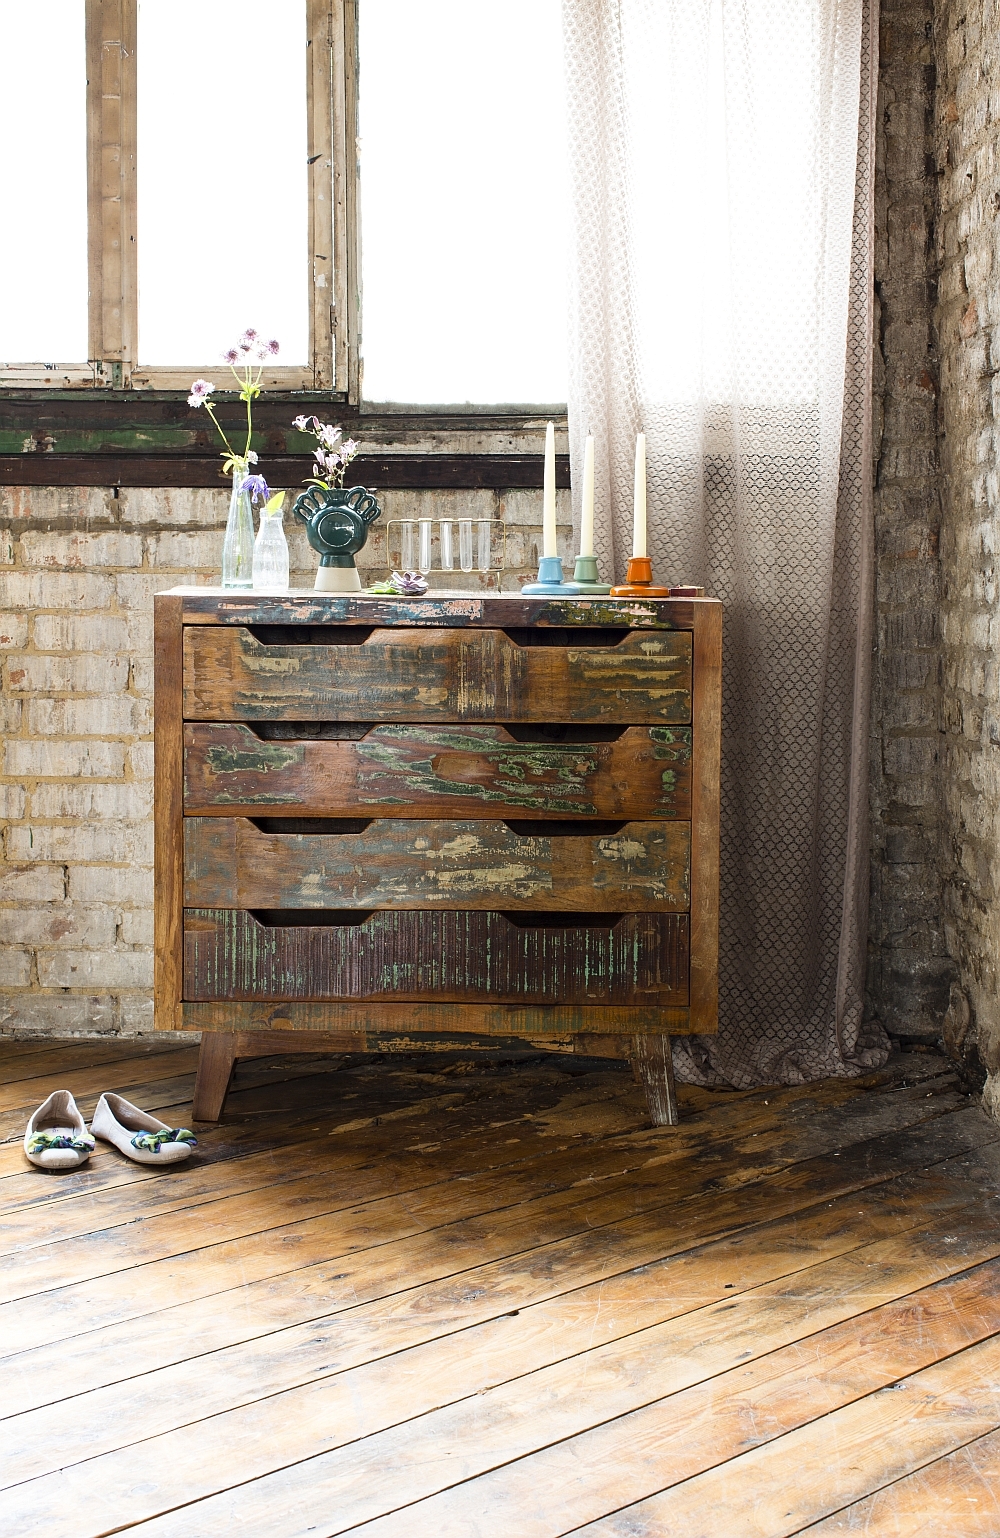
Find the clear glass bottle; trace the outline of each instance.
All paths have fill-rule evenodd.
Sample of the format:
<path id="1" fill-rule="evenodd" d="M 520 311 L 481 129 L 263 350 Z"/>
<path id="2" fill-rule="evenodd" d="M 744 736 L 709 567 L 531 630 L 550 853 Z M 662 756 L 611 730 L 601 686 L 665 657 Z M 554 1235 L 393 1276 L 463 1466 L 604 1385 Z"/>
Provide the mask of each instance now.
<path id="1" fill-rule="evenodd" d="M 492 520 L 480 519 L 478 523 L 478 539 L 477 562 L 479 571 L 484 573 L 491 570 L 492 562 L 492 550 L 491 546 L 492 528 Z"/>
<path id="2" fill-rule="evenodd" d="M 222 587 L 248 589 L 253 586 L 254 543 L 254 526 L 249 492 L 242 489 L 248 466 L 241 461 L 234 466 L 231 500 L 222 553 Z"/>
<path id="3" fill-rule="evenodd" d="M 471 519 L 460 519 L 458 523 L 459 531 L 459 549 L 460 567 L 463 572 L 471 572 L 473 568 L 473 554 L 472 523 Z"/>
<path id="4" fill-rule="evenodd" d="M 454 571 L 453 522 L 449 519 L 442 519 L 439 523 L 440 555 L 441 570 Z"/>
<path id="5" fill-rule="evenodd" d="M 416 526 L 413 520 L 402 520 L 401 525 L 401 571 L 413 571 L 416 566 L 415 537 L 416 533 Z"/>
<path id="6" fill-rule="evenodd" d="M 431 570 L 432 534 L 432 520 L 423 518 L 419 522 L 419 553 L 418 568 L 421 574 L 426 574 Z"/>
<path id="7" fill-rule="evenodd" d="M 283 527 L 281 506 L 269 515 L 264 507 L 261 512 L 260 525 L 254 545 L 252 575 L 254 589 L 276 592 L 287 592 L 289 585 L 289 551 Z"/>

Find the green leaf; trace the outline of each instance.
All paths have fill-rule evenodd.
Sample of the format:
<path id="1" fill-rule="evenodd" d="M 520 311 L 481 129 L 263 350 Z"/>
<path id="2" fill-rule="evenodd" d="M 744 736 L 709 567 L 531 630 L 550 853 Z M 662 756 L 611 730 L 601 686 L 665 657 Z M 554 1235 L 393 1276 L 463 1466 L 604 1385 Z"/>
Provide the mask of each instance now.
<path id="1" fill-rule="evenodd" d="M 264 512 L 266 516 L 275 516 L 280 510 L 283 504 L 286 493 L 283 491 L 279 491 L 272 496 L 265 505 Z"/>

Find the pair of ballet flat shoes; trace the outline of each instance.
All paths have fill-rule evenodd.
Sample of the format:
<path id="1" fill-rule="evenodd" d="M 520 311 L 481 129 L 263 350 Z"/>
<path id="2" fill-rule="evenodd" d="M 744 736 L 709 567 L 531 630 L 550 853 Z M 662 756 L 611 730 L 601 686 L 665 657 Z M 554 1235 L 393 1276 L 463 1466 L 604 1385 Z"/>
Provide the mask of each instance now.
<path id="1" fill-rule="evenodd" d="M 188 1158 L 197 1141 L 188 1129 L 171 1127 L 133 1105 L 122 1097 L 110 1092 L 103 1093 L 96 1107 L 89 1132 L 72 1094 L 67 1090 L 56 1090 L 30 1117 L 24 1139 L 24 1152 L 29 1161 L 41 1168 L 51 1170 L 71 1170 L 84 1164 L 94 1150 L 96 1137 L 109 1142 L 128 1158 L 139 1164 L 164 1165 L 179 1163 Z"/>

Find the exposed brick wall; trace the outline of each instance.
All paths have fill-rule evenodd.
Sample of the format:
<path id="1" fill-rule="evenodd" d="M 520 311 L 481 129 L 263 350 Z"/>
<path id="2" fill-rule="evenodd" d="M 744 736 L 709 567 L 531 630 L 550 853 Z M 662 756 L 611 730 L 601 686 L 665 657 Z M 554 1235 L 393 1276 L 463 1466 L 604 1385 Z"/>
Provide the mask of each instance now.
<path id="1" fill-rule="evenodd" d="M 129 1034 L 152 1028 L 152 595 L 180 583 L 216 581 L 228 501 L 225 490 L 6 489 L 0 495 L 0 708 L 5 742 L 0 777 L 0 1033 Z M 517 587 L 537 558 L 541 493 L 445 492 L 383 494 L 385 516 L 503 516 L 508 526 L 506 587 Z M 316 562 L 302 531 L 286 516 L 295 586 L 312 586 Z M 569 492 L 558 494 L 561 554 L 571 546 Z M 478 575 L 456 572 L 449 586 L 478 587 Z M 381 535 L 364 554 L 382 559 Z"/>
<path id="2" fill-rule="evenodd" d="M 876 645 L 872 709 L 872 887 L 869 991 L 872 1008 L 892 1035 L 937 1039 L 941 1034 L 955 968 L 948 952 L 942 920 L 939 766 L 940 667 L 938 542 L 941 512 L 937 457 L 937 364 L 933 317 L 936 266 L 933 242 L 936 190 L 933 160 L 935 90 L 933 0 L 881 0 L 879 129 L 876 192 L 876 279 L 879 325 L 876 352 L 876 394 L 881 393 L 881 418 L 876 418 Z"/>
<path id="3" fill-rule="evenodd" d="M 989 1071 L 986 1102 L 1000 1115 L 1000 1004 L 997 997 L 1000 936 L 1000 856 L 997 837 L 1000 808 L 1000 687 L 997 562 L 1000 533 L 1000 476 L 996 401 L 1000 318 L 1000 274 L 995 257 L 997 218 L 1000 207 L 1000 10 L 995 0 L 937 0 L 934 49 L 938 68 L 935 147 L 939 194 L 936 252 L 940 273 L 936 322 L 941 362 L 939 419 L 943 501 L 941 631 L 943 674 L 940 784 L 945 831 L 942 847 L 945 923 L 949 950 L 959 966 L 944 1030 L 950 1051 L 974 1063 L 979 1056 Z"/>

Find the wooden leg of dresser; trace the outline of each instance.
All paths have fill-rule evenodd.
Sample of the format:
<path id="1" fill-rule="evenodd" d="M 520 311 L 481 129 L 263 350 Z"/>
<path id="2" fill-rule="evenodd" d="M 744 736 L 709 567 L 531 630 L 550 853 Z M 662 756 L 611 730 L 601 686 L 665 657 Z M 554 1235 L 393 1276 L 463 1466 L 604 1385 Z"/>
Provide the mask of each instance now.
<path id="1" fill-rule="evenodd" d="M 679 1119 L 672 1064 L 670 1037 L 665 1035 L 640 1035 L 632 1038 L 631 1062 L 645 1090 L 650 1115 L 654 1126 L 678 1125 Z"/>
<path id="2" fill-rule="evenodd" d="M 237 1056 L 238 1039 L 235 1032 L 205 1031 L 202 1036 L 194 1091 L 193 1118 L 197 1121 L 219 1121 Z"/>

